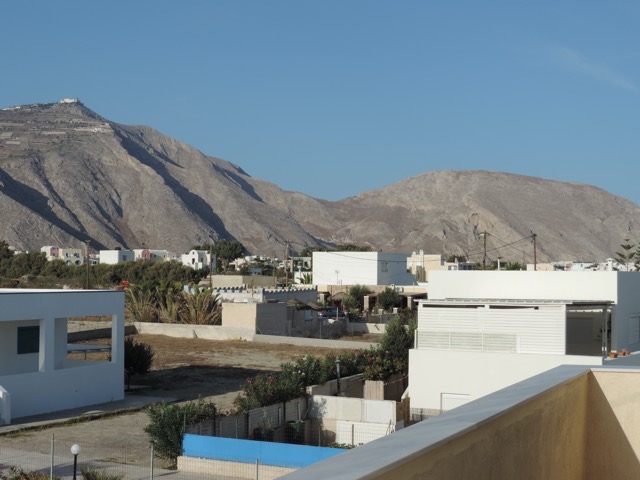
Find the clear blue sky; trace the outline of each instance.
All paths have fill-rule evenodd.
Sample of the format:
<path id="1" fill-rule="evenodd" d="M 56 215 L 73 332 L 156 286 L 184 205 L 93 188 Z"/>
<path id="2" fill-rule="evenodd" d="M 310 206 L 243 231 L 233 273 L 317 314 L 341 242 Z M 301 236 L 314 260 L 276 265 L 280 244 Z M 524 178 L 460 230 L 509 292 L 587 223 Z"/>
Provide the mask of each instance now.
<path id="1" fill-rule="evenodd" d="M 284 188 L 331 200 L 344 198 L 432 170 L 487 169 L 595 185 L 640 204 L 639 172 L 640 130 L 640 4 L 632 1 L 378 1 L 372 0 L 208 1 L 107 1 L 6 1 L 0 11 L 0 107 L 77 98 L 106 118 L 119 123 L 149 125 L 200 150 L 238 165 L 251 175 Z"/>

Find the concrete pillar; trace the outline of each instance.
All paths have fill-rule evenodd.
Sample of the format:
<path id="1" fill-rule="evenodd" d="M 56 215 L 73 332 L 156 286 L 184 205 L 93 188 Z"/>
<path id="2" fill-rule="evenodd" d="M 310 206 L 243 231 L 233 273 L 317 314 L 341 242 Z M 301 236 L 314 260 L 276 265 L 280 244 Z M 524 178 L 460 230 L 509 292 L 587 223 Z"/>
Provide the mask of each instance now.
<path id="1" fill-rule="evenodd" d="M 56 318 L 54 321 L 54 369 L 60 369 L 64 368 L 64 364 L 67 356 L 68 330 L 68 320 L 65 316 L 64 318 Z"/>
<path id="2" fill-rule="evenodd" d="M 111 315 L 112 325 L 111 362 L 122 365 L 124 368 L 124 318 L 117 314 Z"/>
<path id="3" fill-rule="evenodd" d="M 9 425 L 11 422 L 11 395 L 0 385 L 0 425 Z"/>
<path id="4" fill-rule="evenodd" d="M 370 297 L 369 295 L 365 295 L 363 301 L 363 305 L 364 311 L 370 311 Z"/>
<path id="5" fill-rule="evenodd" d="M 55 364 L 55 337 L 54 318 L 44 318 L 39 321 L 40 332 L 39 333 L 39 372 L 50 372 L 54 370 Z"/>

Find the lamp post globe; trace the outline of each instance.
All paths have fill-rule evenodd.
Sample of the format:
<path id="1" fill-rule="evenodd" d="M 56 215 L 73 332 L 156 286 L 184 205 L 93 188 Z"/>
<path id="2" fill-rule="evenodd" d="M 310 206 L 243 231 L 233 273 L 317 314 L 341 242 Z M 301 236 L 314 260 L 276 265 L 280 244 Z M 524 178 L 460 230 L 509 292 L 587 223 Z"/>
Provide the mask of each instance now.
<path id="1" fill-rule="evenodd" d="M 76 480 L 77 466 L 77 457 L 81 450 L 80 445 L 78 444 L 73 444 L 70 449 L 74 457 L 73 476 L 73 480 Z"/>

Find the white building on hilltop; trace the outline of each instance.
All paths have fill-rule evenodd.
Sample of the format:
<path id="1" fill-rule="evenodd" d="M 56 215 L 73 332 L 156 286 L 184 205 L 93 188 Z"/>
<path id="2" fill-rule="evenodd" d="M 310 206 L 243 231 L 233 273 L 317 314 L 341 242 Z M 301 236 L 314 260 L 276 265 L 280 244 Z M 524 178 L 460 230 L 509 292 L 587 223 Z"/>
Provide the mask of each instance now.
<path id="1" fill-rule="evenodd" d="M 373 252 L 349 252 L 313 252 L 313 282 L 317 285 L 414 285 L 416 281 L 414 276 L 407 271 L 407 259 L 410 255 L 403 253 Z"/>
<path id="2" fill-rule="evenodd" d="M 589 272 L 461 271 L 455 272 L 432 272 L 428 300 L 418 301 L 418 320 L 415 348 L 410 351 L 409 388 L 412 409 L 435 411 L 447 410 L 563 364 L 597 365 L 610 364 L 640 365 L 640 354 L 608 359 L 609 352 L 635 351 L 640 349 L 640 274 L 625 272 Z"/>

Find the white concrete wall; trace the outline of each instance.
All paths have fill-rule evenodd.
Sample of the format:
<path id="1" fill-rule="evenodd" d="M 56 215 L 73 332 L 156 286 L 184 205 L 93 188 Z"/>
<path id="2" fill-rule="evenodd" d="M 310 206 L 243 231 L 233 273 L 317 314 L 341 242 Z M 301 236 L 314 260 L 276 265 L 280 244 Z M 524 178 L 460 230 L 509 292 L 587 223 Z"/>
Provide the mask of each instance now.
<path id="1" fill-rule="evenodd" d="M 116 400 L 124 399 L 124 293 L 120 291 L 25 290 L 2 289 L 0 293 L 0 325 L 7 325 L 9 329 L 15 329 L 19 323 L 26 326 L 36 324 L 40 326 L 40 338 L 39 353 L 26 356 L 35 355 L 35 369 L 32 359 L 28 359 L 30 373 L 0 374 L 0 385 L 12 396 L 12 417 L 25 416 Z M 110 362 L 74 362 L 66 360 L 67 344 L 66 329 L 68 317 L 100 316 L 112 316 L 112 357 Z M 22 363 L 15 344 L 6 346 L 9 352 L 15 352 L 10 362 Z"/>
<path id="2" fill-rule="evenodd" d="M 377 424 L 358 422 L 336 421 L 336 431 L 335 442 L 339 444 L 360 445 L 376 440 L 392 433 L 396 431 L 396 424 L 391 424 L 377 423 Z"/>
<path id="3" fill-rule="evenodd" d="M 640 341 L 630 343 L 633 328 L 640 328 L 638 324 L 640 316 L 640 276 L 635 272 L 597 271 L 545 272 L 505 271 L 465 271 L 447 272 L 433 272 L 429 288 L 429 296 L 430 300 L 459 298 L 470 299 L 564 300 L 587 301 L 611 301 L 615 303 L 612 314 L 611 348 L 616 351 L 625 348 L 631 350 L 640 350 Z"/>
<path id="4" fill-rule="evenodd" d="M 590 273 L 611 273 L 617 276 L 617 303 L 613 311 L 611 341 L 611 350 L 619 350 L 626 348 L 632 351 L 640 350 L 640 342 L 630 343 L 629 341 L 633 336 L 631 330 L 640 328 L 640 272 L 587 272 Z"/>
<path id="5" fill-rule="evenodd" d="M 524 354 L 479 353 L 470 352 L 433 350 L 410 350 L 409 363 L 409 395 L 411 408 L 440 410 L 444 396 L 457 399 L 457 403 L 462 404 L 474 400 L 558 366 L 567 364 L 574 365 L 602 365 L 601 357 L 581 356 Z"/>
<path id="6" fill-rule="evenodd" d="M 39 353 L 34 353 L 17 355 L 17 326 L 36 326 L 40 323 L 36 320 L 21 322 L 9 322 L 5 321 L 0 323 L 0 376 L 39 371 Z"/>
<path id="7" fill-rule="evenodd" d="M 377 346 L 377 343 L 366 342 L 296 337 L 287 337 L 256 334 L 247 329 L 221 326 L 212 326 L 190 325 L 157 323 L 135 322 L 136 330 L 140 333 L 163 335 L 180 338 L 201 338 L 211 340 L 239 340 L 254 341 L 259 343 L 278 344 L 286 343 L 291 345 L 340 349 L 348 349 L 369 348 Z"/>
<path id="8" fill-rule="evenodd" d="M 429 296 L 431 300 L 452 298 L 479 299 L 582 300 L 597 301 L 617 301 L 618 293 L 618 272 L 560 272 L 492 271 L 435 271 L 430 273 Z"/>
<path id="9" fill-rule="evenodd" d="M 359 398 L 352 398 L 336 396 L 313 395 L 310 400 L 309 407 L 309 418 L 333 419 L 342 421 L 381 424 L 390 424 L 395 425 L 396 421 L 396 402 L 383 400 L 366 400 Z"/>
<path id="10" fill-rule="evenodd" d="M 137 322 L 136 329 L 139 333 L 158 335 L 164 335 L 179 338 L 200 338 L 210 340 L 236 340 L 240 339 L 250 341 L 254 341 L 255 336 L 255 329 L 229 326 L 194 325 L 176 324 Z"/>
<path id="11" fill-rule="evenodd" d="M 502 352 L 551 354 L 564 355 L 566 351 L 565 337 L 566 325 L 565 305 L 542 305 L 538 309 L 528 308 L 509 308 L 491 309 L 481 305 L 476 308 L 440 308 L 419 303 L 418 316 L 417 346 L 421 349 L 426 348 L 446 350 L 467 350 Z"/>
<path id="12" fill-rule="evenodd" d="M 134 252 L 131 250 L 100 250 L 99 255 L 99 263 L 102 264 L 111 264 L 111 265 L 134 260 Z"/>
<path id="13" fill-rule="evenodd" d="M 353 285 L 357 284 L 366 285 L 414 285 L 415 277 L 407 272 L 407 262 L 408 254 L 379 252 L 313 252 L 313 281 L 315 285 Z"/>

